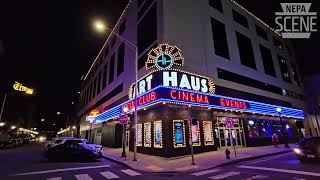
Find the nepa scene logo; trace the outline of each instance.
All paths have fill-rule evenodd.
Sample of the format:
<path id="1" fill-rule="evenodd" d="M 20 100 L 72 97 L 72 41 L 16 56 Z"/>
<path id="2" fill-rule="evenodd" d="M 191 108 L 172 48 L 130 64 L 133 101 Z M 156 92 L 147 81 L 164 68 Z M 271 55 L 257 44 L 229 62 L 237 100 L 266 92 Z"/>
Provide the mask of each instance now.
<path id="1" fill-rule="evenodd" d="M 312 3 L 280 3 L 282 8 L 283 12 L 275 12 L 276 18 L 275 17 L 275 22 L 279 28 L 275 29 L 281 34 L 282 38 L 310 38 L 311 31 L 312 32 L 317 32 L 316 26 L 317 16 L 317 12 L 310 12 L 310 8 Z"/>

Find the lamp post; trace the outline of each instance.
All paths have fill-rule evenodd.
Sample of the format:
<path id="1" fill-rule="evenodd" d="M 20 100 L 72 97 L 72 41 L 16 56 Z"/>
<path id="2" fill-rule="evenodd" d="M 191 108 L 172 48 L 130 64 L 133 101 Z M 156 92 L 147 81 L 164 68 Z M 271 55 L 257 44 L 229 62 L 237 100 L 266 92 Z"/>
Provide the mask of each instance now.
<path id="1" fill-rule="evenodd" d="M 276 110 L 278 112 L 281 125 L 282 129 L 281 127 L 284 143 L 284 147 L 286 148 L 290 148 L 288 144 L 288 142 L 286 136 L 287 133 L 284 131 L 286 131 L 283 123 L 281 114 L 282 110 L 280 107 L 277 107 Z"/>
<path id="2" fill-rule="evenodd" d="M 6 103 L 7 93 L 5 93 L 4 99 L 2 105 L 0 115 L 0 123 L 2 120 L 2 116 L 5 104 Z"/>
<path id="3" fill-rule="evenodd" d="M 137 132 L 137 108 L 138 102 L 137 104 L 138 90 L 137 86 L 138 78 L 138 46 L 130 41 L 123 37 L 119 34 L 113 31 L 113 29 L 108 28 L 104 23 L 100 21 L 96 21 L 95 24 L 96 29 L 101 32 L 103 32 L 105 29 L 111 32 L 112 33 L 128 45 L 129 45 L 128 48 L 135 52 L 135 86 L 134 105 L 134 123 L 133 127 L 134 133 L 133 140 L 134 150 L 134 154 L 133 161 L 137 161 L 137 156 L 136 158 L 137 150 L 136 142 Z"/>

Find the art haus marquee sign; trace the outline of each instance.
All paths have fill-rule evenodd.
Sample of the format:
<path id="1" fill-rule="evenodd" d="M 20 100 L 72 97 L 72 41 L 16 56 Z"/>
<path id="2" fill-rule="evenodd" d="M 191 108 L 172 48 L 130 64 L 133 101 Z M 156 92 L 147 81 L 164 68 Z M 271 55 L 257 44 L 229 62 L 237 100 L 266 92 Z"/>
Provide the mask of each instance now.
<path id="1" fill-rule="evenodd" d="M 207 77 L 184 71 L 177 69 L 172 68 L 173 65 L 178 66 L 183 66 L 184 60 L 183 56 L 181 54 L 181 50 L 175 46 L 171 46 L 167 44 L 160 44 L 157 48 L 153 49 L 149 52 L 147 61 L 146 62 L 146 66 L 147 70 L 154 68 L 156 69 L 150 73 L 146 75 L 138 81 L 138 95 L 142 94 L 156 87 L 160 86 L 175 87 L 177 88 L 191 90 L 204 93 L 215 93 L 215 86 L 213 80 Z M 129 98 L 132 99 L 135 93 L 135 84 L 131 84 L 129 91 Z"/>

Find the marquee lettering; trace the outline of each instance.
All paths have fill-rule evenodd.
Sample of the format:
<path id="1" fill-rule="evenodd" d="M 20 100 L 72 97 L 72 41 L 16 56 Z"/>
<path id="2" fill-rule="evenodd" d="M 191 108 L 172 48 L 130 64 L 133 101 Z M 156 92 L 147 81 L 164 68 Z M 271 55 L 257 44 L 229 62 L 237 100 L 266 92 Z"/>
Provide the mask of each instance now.
<path id="1" fill-rule="evenodd" d="M 222 106 L 232 107 L 237 108 L 248 109 L 248 106 L 246 102 L 243 102 L 235 100 L 228 99 L 222 98 L 220 98 L 219 103 Z"/>
<path id="2" fill-rule="evenodd" d="M 200 94 L 199 94 L 188 92 L 183 91 L 171 90 L 170 93 L 170 97 L 175 100 L 187 101 L 192 102 L 200 103 L 209 104 L 209 101 L 208 96 Z"/>

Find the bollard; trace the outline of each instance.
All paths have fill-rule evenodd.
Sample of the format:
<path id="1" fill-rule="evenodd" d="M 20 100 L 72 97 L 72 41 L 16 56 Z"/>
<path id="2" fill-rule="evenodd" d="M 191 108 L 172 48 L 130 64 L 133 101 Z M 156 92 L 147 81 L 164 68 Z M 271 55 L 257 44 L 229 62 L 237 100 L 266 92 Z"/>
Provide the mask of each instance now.
<path id="1" fill-rule="evenodd" d="M 226 157 L 226 159 L 230 159 L 230 152 L 227 148 L 225 151 Z"/>

